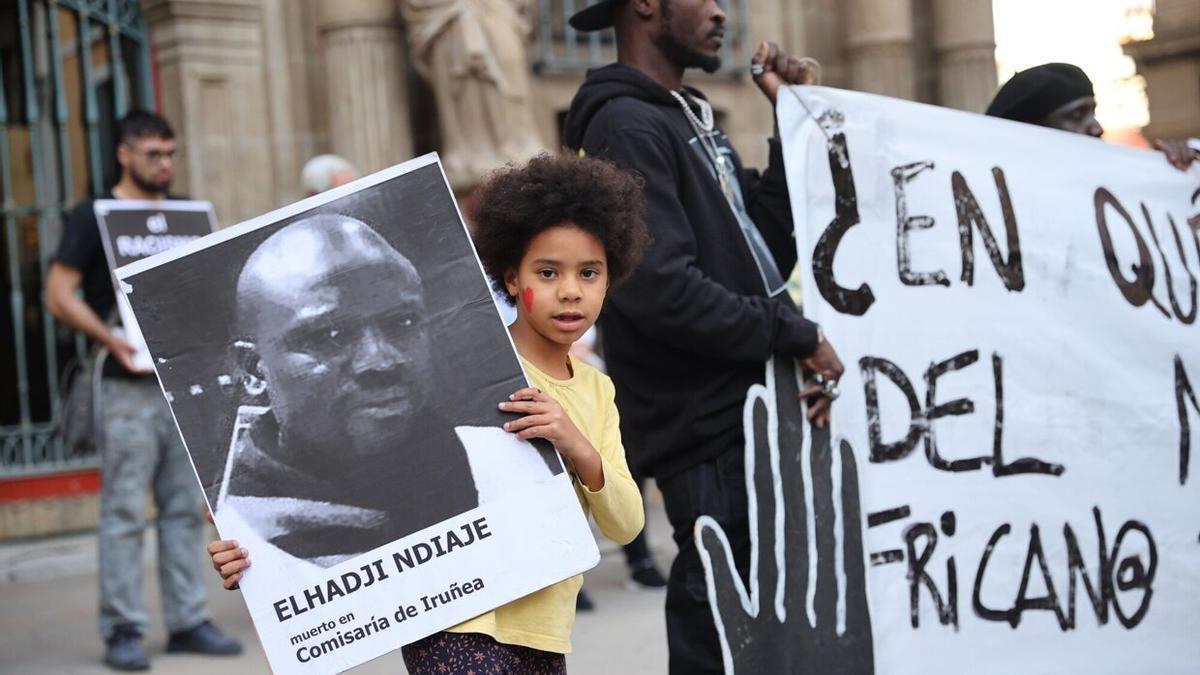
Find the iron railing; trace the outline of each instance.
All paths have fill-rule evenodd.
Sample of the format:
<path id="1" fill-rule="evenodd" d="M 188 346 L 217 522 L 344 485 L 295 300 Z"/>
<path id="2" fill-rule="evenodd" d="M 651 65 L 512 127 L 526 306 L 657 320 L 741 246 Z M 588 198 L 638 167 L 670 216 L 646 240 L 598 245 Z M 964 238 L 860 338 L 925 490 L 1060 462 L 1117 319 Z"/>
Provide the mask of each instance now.
<path id="1" fill-rule="evenodd" d="M 609 63 L 616 59 L 614 30 L 580 33 L 569 26 L 567 21 L 572 14 L 595 0 L 538 0 L 537 49 L 533 65 L 536 73 L 578 72 Z M 722 65 L 719 73 L 734 76 L 746 74 L 753 48 L 748 42 L 748 14 L 749 0 L 718 0 L 727 15 L 726 38 L 721 49 Z"/>
<path id="2" fill-rule="evenodd" d="M 8 312 L 0 312 L 0 477 L 44 473 L 94 464 L 95 457 L 70 453 L 57 437 L 61 377 L 68 364 L 84 352 L 84 341 L 45 312 L 41 290 L 60 236 L 64 214 L 76 200 L 100 193 L 115 180 L 112 128 L 133 102 L 148 108 L 154 106 L 146 23 L 135 0 L 11 0 L 0 4 L 0 76 L 4 82 L 0 103 L 0 218 L 5 234 L 0 240 L 0 290 L 9 300 Z"/>

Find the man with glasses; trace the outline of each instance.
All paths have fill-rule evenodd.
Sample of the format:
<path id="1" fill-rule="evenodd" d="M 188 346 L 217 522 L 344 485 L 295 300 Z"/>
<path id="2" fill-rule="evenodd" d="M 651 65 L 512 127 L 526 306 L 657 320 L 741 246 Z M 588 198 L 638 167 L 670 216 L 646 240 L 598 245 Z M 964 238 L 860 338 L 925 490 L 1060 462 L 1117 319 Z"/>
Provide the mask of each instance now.
<path id="1" fill-rule="evenodd" d="M 62 239 L 48 276 L 44 296 L 48 312 L 110 353 L 104 369 L 100 447 L 102 484 L 99 536 L 100 592 L 100 629 L 107 646 L 105 663 L 116 670 L 147 670 L 150 664 L 140 641 L 149 621 L 142 593 L 143 580 L 141 566 L 146 490 L 152 489 L 157 509 L 158 567 L 165 619 L 170 636 L 166 651 L 221 655 L 240 654 L 242 645 L 218 631 L 209 620 L 206 593 L 197 555 L 203 547 L 201 494 L 168 406 L 151 371 L 140 369 L 132 361 L 137 348 L 111 329 L 105 319 L 115 310 L 114 290 L 91 198 L 74 207 L 65 220 Z M 171 128 L 164 118 L 146 111 L 132 111 L 118 123 L 116 158 L 122 173 L 106 198 L 150 201 L 167 199 L 177 145 Z"/>

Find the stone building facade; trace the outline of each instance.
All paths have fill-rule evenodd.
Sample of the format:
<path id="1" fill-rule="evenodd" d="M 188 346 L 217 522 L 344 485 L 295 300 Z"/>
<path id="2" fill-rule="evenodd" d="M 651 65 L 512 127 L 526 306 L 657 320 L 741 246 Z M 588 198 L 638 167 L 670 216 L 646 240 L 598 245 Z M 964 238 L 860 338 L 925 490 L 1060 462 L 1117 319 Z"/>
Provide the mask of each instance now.
<path id="1" fill-rule="evenodd" d="M 1153 38 L 1128 44 L 1124 50 L 1134 59 L 1139 73 L 1145 78 L 1150 111 L 1150 122 L 1145 131 L 1148 138 L 1180 139 L 1200 136 L 1200 0 L 1157 0 L 1153 22 Z"/>
<path id="2" fill-rule="evenodd" d="M 177 182 L 183 192 L 215 202 L 222 223 L 234 223 L 299 198 L 298 173 L 306 158 L 325 151 L 343 155 L 368 172 L 438 148 L 438 116 L 428 85 L 417 76 L 406 53 L 405 33 L 397 0 L 141 0 L 152 38 L 164 113 L 177 125 L 186 151 Z M 690 79 L 710 96 L 724 127 L 752 165 L 766 160 L 763 139 L 772 129 L 771 114 L 744 71 L 755 43 L 773 38 L 793 53 L 811 55 L 823 62 L 825 83 L 982 112 L 996 85 L 990 0 L 732 0 L 731 29 L 738 18 L 746 19 L 723 73 Z M 567 1 L 539 3 L 553 15 L 535 19 L 529 59 L 533 75 L 532 106 L 543 146 L 557 148 L 561 121 L 586 67 L 612 60 L 610 38 L 601 38 L 598 50 L 582 35 L 569 35 L 562 20 Z M 569 41 L 577 42 L 575 54 L 562 55 Z"/>

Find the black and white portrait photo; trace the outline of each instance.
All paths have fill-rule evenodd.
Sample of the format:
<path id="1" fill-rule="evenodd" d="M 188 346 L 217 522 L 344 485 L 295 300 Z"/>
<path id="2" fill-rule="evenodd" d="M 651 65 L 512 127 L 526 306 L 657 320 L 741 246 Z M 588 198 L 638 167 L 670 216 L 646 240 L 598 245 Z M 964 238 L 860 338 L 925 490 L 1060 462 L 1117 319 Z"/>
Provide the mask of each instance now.
<path id="1" fill-rule="evenodd" d="M 124 276 L 125 289 L 141 324 L 165 390 L 217 521 L 233 522 L 257 561 L 275 552 L 325 569 L 563 472 L 561 462 L 551 449 L 539 450 L 504 431 L 497 403 L 526 384 L 439 166 L 431 164 L 371 185 L 355 185 L 300 203 L 298 211 L 281 210 L 219 234 L 167 262 Z"/>

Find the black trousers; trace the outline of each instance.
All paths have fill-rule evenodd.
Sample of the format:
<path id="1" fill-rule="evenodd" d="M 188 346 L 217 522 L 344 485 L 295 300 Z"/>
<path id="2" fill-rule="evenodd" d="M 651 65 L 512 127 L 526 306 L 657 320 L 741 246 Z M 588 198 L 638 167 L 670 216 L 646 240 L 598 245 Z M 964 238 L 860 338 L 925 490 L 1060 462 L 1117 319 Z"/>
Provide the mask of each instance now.
<path id="1" fill-rule="evenodd" d="M 623 550 L 627 565 L 632 570 L 636 570 L 644 565 L 653 564 L 647 540 L 645 527 L 630 543 L 623 546 Z M 637 481 L 639 489 L 643 489 L 643 482 Z"/>
<path id="2" fill-rule="evenodd" d="M 702 515 L 709 515 L 722 526 L 733 550 L 734 561 L 743 582 L 747 583 L 750 548 L 743 447 L 728 450 L 716 458 L 658 482 L 678 550 L 669 574 L 666 603 L 666 618 L 669 654 L 669 672 L 673 675 L 686 675 L 723 672 L 721 649 L 708 597 L 705 575 L 694 537 L 695 520 Z"/>
<path id="3" fill-rule="evenodd" d="M 622 547 L 623 549 L 627 564 L 632 570 L 648 563 L 652 564 L 645 528 L 632 541 Z M 644 486 L 645 478 L 636 467 L 636 465 L 631 463 L 629 469 L 633 480 L 644 494 Z"/>

